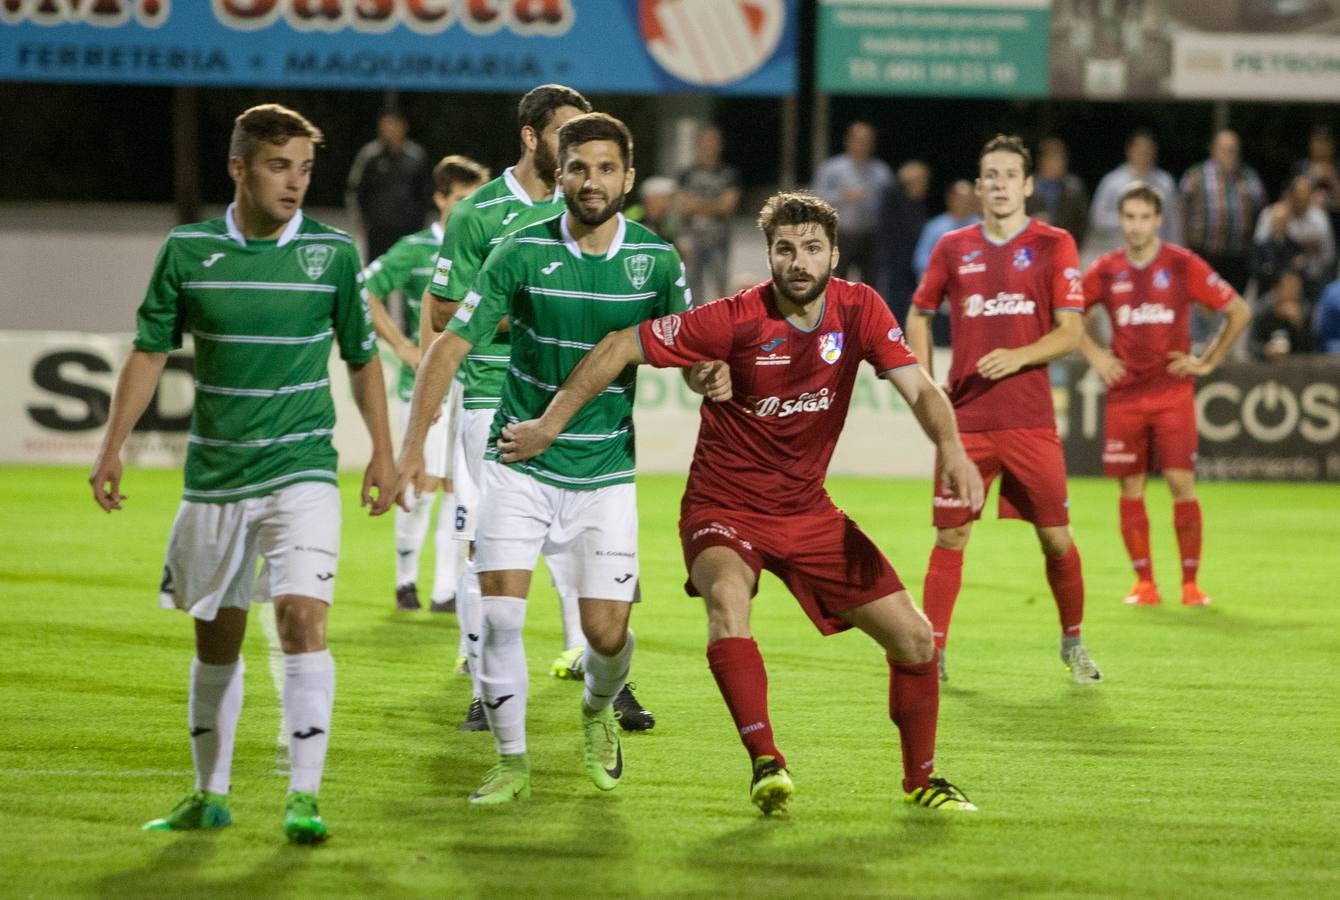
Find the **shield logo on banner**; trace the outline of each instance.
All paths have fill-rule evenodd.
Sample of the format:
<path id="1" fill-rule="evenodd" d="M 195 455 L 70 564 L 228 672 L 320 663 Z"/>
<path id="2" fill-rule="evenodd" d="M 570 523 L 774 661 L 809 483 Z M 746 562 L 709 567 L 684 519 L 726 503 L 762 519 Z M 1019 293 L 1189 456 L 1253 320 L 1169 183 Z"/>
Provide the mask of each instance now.
<path id="1" fill-rule="evenodd" d="M 639 290 L 646 284 L 654 267 L 654 260 L 649 254 L 637 254 L 624 260 L 625 271 L 634 289 Z"/>
<path id="2" fill-rule="evenodd" d="M 640 0 L 638 7 L 639 28 L 649 54 L 666 72 L 687 83 L 702 86 L 724 85 L 746 77 L 760 69 L 775 52 L 781 40 L 786 22 L 787 6 L 785 0 Z"/>
<path id="3" fill-rule="evenodd" d="M 334 248 L 328 245 L 320 244 L 312 244 L 299 247 L 297 253 L 299 261 L 306 275 L 314 281 L 320 278 L 328 268 L 334 257 L 335 253 Z"/>
<path id="4" fill-rule="evenodd" d="M 834 364 L 840 359 L 844 343 L 844 332 L 830 332 L 819 335 L 818 342 L 820 354 L 824 361 L 830 365 Z"/>

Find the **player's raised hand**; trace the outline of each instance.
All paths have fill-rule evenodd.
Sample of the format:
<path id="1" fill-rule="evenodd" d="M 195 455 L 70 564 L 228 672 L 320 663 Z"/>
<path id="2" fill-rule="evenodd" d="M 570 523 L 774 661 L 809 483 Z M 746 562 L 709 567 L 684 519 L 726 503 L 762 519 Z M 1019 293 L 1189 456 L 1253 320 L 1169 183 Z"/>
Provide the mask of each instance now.
<path id="1" fill-rule="evenodd" d="M 1026 359 L 1025 355 L 1016 348 L 997 348 L 980 357 L 977 364 L 977 370 L 983 377 L 993 380 L 999 380 L 1017 372 L 1024 366 Z"/>
<path id="2" fill-rule="evenodd" d="M 985 500 L 985 488 L 979 469 L 968 457 L 966 453 L 961 450 L 956 453 L 941 455 L 941 477 L 944 488 L 960 500 L 966 502 L 974 512 L 980 510 Z"/>
<path id="3" fill-rule="evenodd" d="M 497 443 L 503 461 L 508 463 L 528 460 L 541 454 L 551 445 L 557 436 L 548 432 L 542 425 L 539 418 L 505 425 L 502 430 L 501 436 Z"/>
<path id="4" fill-rule="evenodd" d="M 1198 357 L 1178 351 L 1168 351 L 1168 357 L 1170 361 L 1167 367 L 1168 373 L 1178 376 L 1203 376 L 1211 373 L 1213 368 Z"/>
<path id="5" fill-rule="evenodd" d="M 122 508 L 122 501 L 128 498 L 120 493 L 119 487 L 122 474 L 122 465 L 118 455 L 99 456 L 95 463 L 88 480 L 92 488 L 93 500 L 108 513 Z"/>
<path id="6" fill-rule="evenodd" d="M 421 445 L 417 450 L 406 443 L 396 467 L 395 484 L 393 498 L 405 511 L 412 511 L 414 497 L 424 489 L 425 463 Z"/>
<path id="7" fill-rule="evenodd" d="M 729 364 L 722 359 L 695 363 L 691 368 L 689 376 L 689 385 L 692 390 L 715 402 L 726 402 L 732 398 L 732 387 Z"/>
<path id="8" fill-rule="evenodd" d="M 1110 352 L 1104 352 L 1094 357 L 1091 365 L 1103 380 L 1105 385 L 1109 387 L 1126 377 L 1127 371 L 1122 361 Z"/>
<path id="9" fill-rule="evenodd" d="M 361 506 L 370 507 L 370 516 L 379 516 L 388 511 L 396 498 L 396 472 L 393 461 L 387 456 L 374 454 L 365 471 L 362 488 Z M 376 493 L 375 499 L 372 492 L 375 487 Z"/>

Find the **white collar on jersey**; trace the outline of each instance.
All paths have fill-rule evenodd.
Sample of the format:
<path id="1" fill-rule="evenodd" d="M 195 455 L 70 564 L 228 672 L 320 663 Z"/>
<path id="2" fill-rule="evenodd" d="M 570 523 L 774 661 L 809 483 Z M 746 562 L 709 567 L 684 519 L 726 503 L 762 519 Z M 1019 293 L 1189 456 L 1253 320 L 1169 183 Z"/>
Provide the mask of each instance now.
<path id="1" fill-rule="evenodd" d="M 503 174 L 504 182 L 515 197 L 528 206 L 533 206 L 535 202 L 515 178 L 514 173 L 515 166 L 507 168 Z M 551 199 L 556 200 L 562 197 L 561 189 L 556 185 Z"/>
<path id="2" fill-rule="evenodd" d="M 440 244 L 444 235 L 444 226 L 438 221 L 433 221 L 430 225 L 430 231 L 433 238 Z"/>
<path id="3" fill-rule="evenodd" d="M 981 232 L 984 239 L 993 246 L 1002 247 L 1008 244 L 1028 229 L 1032 222 L 1032 217 L 1028 217 L 1018 230 L 1003 240 L 999 241 L 992 238 L 986 230 L 984 220 L 979 226 Z"/>
<path id="4" fill-rule="evenodd" d="M 244 248 L 248 242 L 236 224 L 235 215 L 236 202 L 227 207 L 225 218 L 227 232 L 230 238 Z M 302 210 L 298 210 L 281 233 L 277 241 L 277 246 L 284 246 L 295 237 L 301 225 L 303 218 Z"/>
<path id="5" fill-rule="evenodd" d="M 1142 264 L 1138 264 L 1131 259 L 1130 255 L 1129 248 L 1123 248 L 1123 258 L 1127 259 L 1127 264 L 1132 268 L 1136 270 L 1144 270 L 1154 263 L 1158 258 L 1163 248 L 1162 241 L 1156 237 L 1156 248 L 1153 254 L 1147 261 Z"/>
<path id="6" fill-rule="evenodd" d="M 621 249 L 626 235 L 626 228 L 627 222 L 622 213 L 616 213 L 618 225 L 616 232 L 604 259 L 608 260 L 613 258 Z M 568 226 L 568 214 L 566 213 L 560 218 L 560 229 L 564 244 L 574 257 L 581 258 L 582 253 L 576 239 L 572 235 Z"/>

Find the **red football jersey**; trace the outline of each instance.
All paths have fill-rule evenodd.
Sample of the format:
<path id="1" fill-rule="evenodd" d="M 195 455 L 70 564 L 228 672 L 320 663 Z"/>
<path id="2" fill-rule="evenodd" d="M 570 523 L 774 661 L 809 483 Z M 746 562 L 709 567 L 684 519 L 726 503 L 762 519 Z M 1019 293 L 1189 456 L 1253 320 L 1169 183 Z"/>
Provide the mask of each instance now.
<path id="1" fill-rule="evenodd" d="M 1164 242 L 1155 257 L 1142 267 L 1131 264 L 1123 247 L 1099 258 L 1084 275 L 1083 284 L 1086 306 L 1104 305 L 1113 324 L 1112 351 L 1125 364 L 1127 375 L 1108 389 L 1113 397 L 1124 397 L 1154 393 L 1193 383 L 1193 377 L 1168 374 L 1169 351 L 1190 352 L 1190 323 L 1193 303 L 1198 302 L 1217 312 L 1233 299 L 1234 291 L 1202 258 L 1188 249 Z"/>
<path id="2" fill-rule="evenodd" d="M 919 309 L 934 312 L 946 298 L 950 303 L 953 357 L 949 377 L 949 390 L 961 432 L 1055 426 L 1055 420 L 1046 365 L 1028 367 L 995 382 L 977 374 L 977 361 L 992 349 L 1021 347 L 1038 340 L 1054 328 L 1053 313 L 1060 310 L 1084 311 L 1077 246 L 1065 230 L 1032 219 L 1019 233 L 1001 245 L 989 240 L 980 224 L 951 231 L 936 243 L 928 269 L 912 301 Z"/>
<path id="3" fill-rule="evenodd" d="M 804 331 L 789 322 L 777 309 L 771 281 L 693 310 L 642 323 L 637 332 L 645 358 L 656 367 L 683 367 L 699 361 L 726 360 L 730 366 L 733 396 L 727 403 L 703 401 L 699 433 L 684 499 L 685 506 L 710 506 L 764 513 L 791 514 L 826 508 L 830 502 L 823 487 L 828 465 L 845 420 L 859 363 L 865 359 L 879 372 L 917 364 L 894 317 L 878 294 L 866 285 L 831 278 L 821 319 L 813 331 Z"/>

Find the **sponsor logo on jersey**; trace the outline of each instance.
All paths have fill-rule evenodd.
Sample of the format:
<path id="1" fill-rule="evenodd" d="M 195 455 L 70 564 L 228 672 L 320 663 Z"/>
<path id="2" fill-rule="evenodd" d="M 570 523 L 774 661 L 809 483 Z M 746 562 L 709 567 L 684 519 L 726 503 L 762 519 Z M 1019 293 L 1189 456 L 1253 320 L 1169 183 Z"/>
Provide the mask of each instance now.
<path id="1" fill-rule="evenodd" d="M 1118 326 L 1158 324 L 1172 324 L 1175 319 L 1175 310 L 1160 303 L 1144 303 L 1136 307 L 1124 304 L 1117 309 L 1116 318 Z"/>
<path id="2" fill-rule="evenodd" d="M 755 361 L 755 366 L 789 365 L 791 361 L 791 356 L 782 354 L 772 353 L 765 356 L 756 356 Z"/>
<path id="3" fill-rule="evenodd" d="M 1023 293 L 1000 292 L 993 298 L 984 298 L 979 294 L 970 295 L 963 300 L 963 313 L 969 317 L 989 317 L 1005 315 L 1034 315 L 1036 307 L 1035 301 L 1027 299 Z"/>
<path id="4" fill-rule="evenodd" d="M 896 326 L 890 329 L 887 334 L 888 338 L 891 342 L 901 342 L 904 338 L 904 333 L 902 329 Z"/>
<path id="5" fill-rule="evenodd" d="M 646 284 L 654 268 L 654 259 L 649 255 L 640 253 L 627 258 L 624 262 L 624 269 L 629 280 L 635 290 L 639 290 Z"/>
<path id="6" fill-rule="evenodd" d="M 672 314 L 654 320 L 651 325 L 651 330 L 654 336 L 667 346 L 673 346 L 676 338 L 682 326 L 681 314 Z"/>
<path id="7" fill-rule="evenodd" d="M 1165 268 L 1160 268 L 1155 271 L 1152 281 L 1154 289 L 1165 290 L 1171 285 L 1171 277 L 1169 271 Z"/>
<path id="8" fill-rule="evenodd" d="M 1123 279 L 1119 276 L 1126 273 L 1120 273 L 1117 280 L 1113 283 L 1110 289 L 1111 293 L 1116 294 L 1133 292 L 1135 288 L 1134 283 Z"/>
<path id="9" fill-rule="evenodd" d="M 968 501 L 952 496 L 947 497 L 941 496 L 935 496 L 932 501 L 933 507 L 944 508 L 963 508 L 969 506 Z"/>
<path id="10" fill-rule="evenodd" d="M 1023 271 L 1029 268 L 1033 259 L 1033 250 L 1029 247 L 1021 247 L 1016 252 L 1013 259 L 1013 265 L 1016 270 Z"/>
<path id="11" fill-rule="evenodd" d="M 546 275 L 550 275 L 558 268 L 563 265 L 563 261 L 554 261 L 549 263 L 541 269 L 542 274 Z"/>
<path id="12" fill-rule="evenodd" d="M 690 538 L 690 542 L 695 541 L 710 534 L 716 534 L 738 542 L 747 549 L 752 549 L 752 544 L 748 541 L 740 538 L 734 527 L 713 520 L 707 525 L 695 531 Z"/>
<path id="13" fill-rule="evenodd" d="M 476 291 L 469 291 L 461 302 L 453 318 L 457 319 L 463 323 L 468 323 L 472 317 L 482 298 Z"/>
<path id="14" fill-rule="evenodd" d="M 202 266 L 205 268 L 211 268 L 220 259 L 224 257 L 226 253 L 220 252 L 216 252 L 206 259 L 202 261 Z"/>
<path id="15" fill-rule="evenodd" d="M 760 346 L 760 352 L 769 353 L 777 348 L 782 343 L 785 341 L 785 337 L 778 337 L 770 340 Z"/>
<path id="16" fill-rule="evenodd" d="M 988 266 L 983 262 L 965 264 L 958 267 L 957 272 L 960 275 L 964 275 L 985 272 Z"/>
<path id="17" fill-rule="evenodd" d="M 978 249 L 962 255 L 961 259 L 963 263 L 970 263 L 982 255 L 982 251 Z"/>
<path id="18" fill-rule="evenodd" d="M 820 335 L 818 341 L 819 351 L 822 359 L 830 365 L 835 364 L 841 357 L 844 344 L 844 332 L 829 332 Z"/>
<path id="19" fill-rule="evenodd" d="M 799 413 L 811 413 L 829 409 L 834 398 L 827 387 L 815 392 L 806 392 L 795 398 L 784 399 L 774 396 L 759 398 L 751 398 L 748 402 L 753 414 L 762 417 L 775 416 L 780 419 Z"/>
<path id="20" fill-rule="evenodd" d="M 1064 277 L 1072 280 L 1081 278 L 1082 274 L 1078 268 L 1072 267 L 1067 267 L 1063 273 Z"/>
<path id="21" fill-rule="evenodd" d="M 513 211 L 504 217 L 499 226 L 502 227 L 506 226 L 519 216 L 520 212 Z"/>
<path id="22" fill-rule="evenodd" d="M 321 244 L 307 244 L 298 248 L 297 255 L 299 262 L 307 276 L 314 281 L 320 278 L 325 272 L 334 258 L 335 252 L 334 248 L 329 245 Z"/>

